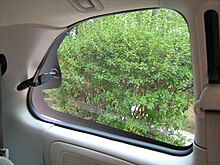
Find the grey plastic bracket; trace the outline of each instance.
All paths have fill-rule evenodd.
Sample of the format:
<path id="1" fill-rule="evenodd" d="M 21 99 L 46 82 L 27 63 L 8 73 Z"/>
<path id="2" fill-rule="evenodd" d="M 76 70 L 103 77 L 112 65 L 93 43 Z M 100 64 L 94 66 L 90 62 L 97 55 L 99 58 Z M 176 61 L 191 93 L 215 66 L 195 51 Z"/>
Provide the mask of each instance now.
<path id="1" fill-rule="evenodd" d="M 0 149 L 0 151 L 4 157 L 9 158 L 9 150 L 5 148 L 1 148 L 3 149 Z"/>
<path id="2" fill-rule="evenodd" d="M 208 84 L 203 90 L 200 96 L 198 101 L 196 102 L 194 110 L 196 114 L 202 113 L 199 111 L 206 111 L 210 110 L 215 111 L 220 111 L 220 85 L 218 84 Z"/>

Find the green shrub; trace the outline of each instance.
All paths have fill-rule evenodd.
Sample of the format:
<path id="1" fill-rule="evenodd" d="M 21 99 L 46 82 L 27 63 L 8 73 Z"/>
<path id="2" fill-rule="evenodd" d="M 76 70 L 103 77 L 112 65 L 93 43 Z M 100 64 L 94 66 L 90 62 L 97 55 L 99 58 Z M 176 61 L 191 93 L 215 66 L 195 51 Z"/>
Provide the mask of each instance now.
<path id="1" fill-rule="evenodd" d="M 62 73 L 62 87 L 47 91 L 47 94 L 57 102 L 50 105 L 63 112 L 67 113 L 126 131 L 176 145 L 185 145 L 185 139 L 178 131 L 184 127 L 188 121 L 185 113 L 192 98 L 192 84 L 191 61 L 189 37 L 189 33 L 187 25 L 181 15 L 173 11 L 164 9 L 152 10 L 133 12 L 114 15 L 90 20 L 76 25 L 70 33 L 64 40 L 59 49 L 58 54 L 59 61 Z"/>

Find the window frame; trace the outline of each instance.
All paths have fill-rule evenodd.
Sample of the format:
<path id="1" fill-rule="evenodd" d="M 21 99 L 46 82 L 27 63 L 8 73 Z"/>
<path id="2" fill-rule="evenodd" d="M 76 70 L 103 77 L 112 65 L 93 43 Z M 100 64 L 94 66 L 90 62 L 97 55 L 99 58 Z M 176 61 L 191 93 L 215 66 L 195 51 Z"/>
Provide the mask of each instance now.
<path id="1" fill-rule="evenodd" d="M 141 136 L 105 125 L 77 117 L 57 111 L 48 106 L 44 100 L 42 92 L 44 85 L 35 88 L 31 86 L 28 90 L 27 103 L 28 108 L 33 116 L 37 119 L 41 121 L 53 124 L 64 128 L 94 135 L 116 141 L 144 148 L 176 156 L 185 156 L 190 154 L 193 150 L 193 144 L 186 146 L 176 146 L 156 140 Z M 52 44 L 45 55 L 40 64 L 36 72 L 33 77 L 35 81 L 42 71 L 43 74 L 42 69 L 45 65 L 45 63 L 48 63 L 48 59 L 56 58 L 54 57 L 57 56 L 57 51 L 59 47 L 63 40 L 71 29 L 76 25 L 87 20 L 110 15 L 123 13 L 128 12 L 132 12 L 144 10 L 157 9 L 161 8 L 143 8 L 145 9 L 131 10 L 125 11 L 107 14 L 91 17 L 80 21 L 68 26 L 66 30 L 60 34 Z M 188 25 L 187 21 L 183 14 L 176 10 L 170 9 L 179 13 L 185 20 L 187 25 Z"/>

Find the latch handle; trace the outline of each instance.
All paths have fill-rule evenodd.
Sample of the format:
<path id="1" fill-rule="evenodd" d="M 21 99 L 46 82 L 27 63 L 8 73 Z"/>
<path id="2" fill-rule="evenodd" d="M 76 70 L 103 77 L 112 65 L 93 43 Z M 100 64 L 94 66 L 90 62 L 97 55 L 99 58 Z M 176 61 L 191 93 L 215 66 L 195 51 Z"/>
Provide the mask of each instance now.
<path id="1" fill-rule="evenodd" d="M 56 68 L 52 68 L 51 70 L 52 71 L 48 73 L 44 73 L 42 74 L 37 77 L 37 81 L 34 81 L 34 77 L 30 78 L 31 79 L 26 80 L 18 85 L 17 88 L 18 91 L 22 90 L 29 87 L 36 87 L 47 83 L 53 79 L 58 79 L 60 78 L 60 74 L 58 70 Z"/>

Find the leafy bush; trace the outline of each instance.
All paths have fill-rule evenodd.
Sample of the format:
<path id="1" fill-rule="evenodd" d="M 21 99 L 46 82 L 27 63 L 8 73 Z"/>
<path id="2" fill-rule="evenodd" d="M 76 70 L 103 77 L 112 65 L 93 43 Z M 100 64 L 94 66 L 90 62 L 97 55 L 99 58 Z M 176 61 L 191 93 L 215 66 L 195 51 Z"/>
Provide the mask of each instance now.
<path id="1" fill-rule="evenodd" d="M 181 15 L 174 11 L 163 9 L 154 9 L 152 10 L 142 11 L 119 14 L 95 19 L 91 19 L 75 26 L 60 46 L 58 53 L 59 61 L 62 73 L 62 87 L 47 91 L 48 97 L 53 98 L 56 102 L 50 105 L 55 109 L 86 119 L 91 120 L 143 136 L 159 140 L 176 145 L 185 145 L 185 139 L 178 131 L 184 127 L 188 121 L 185 113 L 192 98 L 192 81 L 190 47 L 188 27 Z"/>

